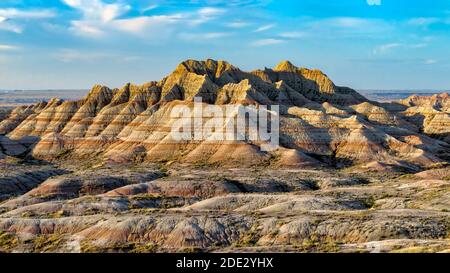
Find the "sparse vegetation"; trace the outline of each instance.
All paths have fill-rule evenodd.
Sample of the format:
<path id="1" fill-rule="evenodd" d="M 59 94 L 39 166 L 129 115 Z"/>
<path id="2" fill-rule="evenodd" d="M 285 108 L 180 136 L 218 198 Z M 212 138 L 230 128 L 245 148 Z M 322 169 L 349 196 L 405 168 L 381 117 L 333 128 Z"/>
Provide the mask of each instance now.
<path id="1" fill-rule="evenodd" d="M 9 252 L 15 248 L 18 245 L 19 241 L 17 237 L 14 234 L 1 231 L 0 232 L 0 252 Z"/>
<path id="2" fill-rule="evenodd" d="M 317 181 L 316 180 L 308 179 L 304 179 L 306 180 L 302 180 L 302 184 L 303 183 L 312 190 L 315 191 L 320 189 L 320 187 Z"/>
<path id="3" fill-rule="evenodd" d="M 375 198 L 371 196 L 372 197 L 367 198 L 362 201 L 364 205 L 367 209 L 370 209 L 374 207 L 375 205 L 376 200 Z"/>
<path id="4" fill-rule="evenodd" d="M 57 252 L 63 244 L 64 242 L 63 236 L 55 234 L 50 234 L 52 235 L 41 235 L 37 236 L 33 241 L 32 239 L 33 252 L 41 253 L 50 252 Z"/>
<path id="5" fill-rule="evenodd" d="M 428 166 L 427 169 L 431 170 L 436 169 L 440 169 L 448 167 L 450 167 L 450 163 L 446 162 L 437 162 L 439 163 L 435 163 Z"/>
<path id="6" fill-rule="evenodd" d="M 400 180 L 414 180 L 418 179 L 416 175 L 414 174 L 405 174 L 397 178 Z"/>
<path id="7" fill-rule="evenodd" d="M 153 253 L 157 252 L 157 246 L 152 243 L 138 243 L 132 242 L 120 244 L 115 244 L 106 246 L 94 245 L 87 242 L 81 242 L 81 252 L 86 253 L 96 253 L 100 252 L 115 253 Z"/>
<path id="8" fill-rule="evenodd" d="M 157 200 L 165 199 L 164 198 L 164 196 L 160 194 L 150 194 L 144 193 L 146 194 L 140 194 L 132 196 L 131 199 L 137 201 Z"/>

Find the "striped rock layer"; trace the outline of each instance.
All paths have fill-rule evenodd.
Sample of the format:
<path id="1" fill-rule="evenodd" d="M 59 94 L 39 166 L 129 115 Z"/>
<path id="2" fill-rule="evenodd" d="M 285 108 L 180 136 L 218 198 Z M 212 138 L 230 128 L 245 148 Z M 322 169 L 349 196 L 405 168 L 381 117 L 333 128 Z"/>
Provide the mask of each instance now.
<path id="1" fill-rule="evenodd" d="M 414 97 L 392 104 L 382 104 L 370 101 L 352 89 L 336 86 L 322 71 L 296 67 L 286 60 L 274 68 L 247 72 L 243 71 L 226 62 L 210 60 L 200 61 L 189 60 L 180 64 L 173 73 L 158 82 L 150 82 L 140 86 L 129 84 L 120 89 L 112 89 L 96 84 L 84 99 L 77 101 L 65 101 L 56 99 L 27 107 L 18 107 L 0 125 L 0 155 L 15 155 L 24 153 L 24 147 L 31 147 L 33 156 L 40 159 L 53 160 L 64 158 L 82 159 L 96 157 L 105 161 L 124 162 L 177 162 L 189 164 L 212 164 L 232 166 L 267 165 L 278 167 L 294 167 L 317 166 L 342 162 L 354 164 L 376 162 L 406 166 L 426 166 L 441 162 L 448 162 L 450 153 L 450 100 L 448 94 L 431 97 Z M 242 105 L 280 105 L 280 148 L 266 153 L 260 149 L 265 141 L 233 140 L 218 140 L 216 136 L 232 121 L 233 117 L 225 119 L 202 140 L 190 141 L 177 141 L 172 128 L 180 119 L 172 115 L 174 107 L 183 106 L 193 109 L 193 97 L 202 97 L 204 107 L 211 105 L 238 107 Z M 212 117 L 203 112 L 205 124 L 211 121 Z"/>

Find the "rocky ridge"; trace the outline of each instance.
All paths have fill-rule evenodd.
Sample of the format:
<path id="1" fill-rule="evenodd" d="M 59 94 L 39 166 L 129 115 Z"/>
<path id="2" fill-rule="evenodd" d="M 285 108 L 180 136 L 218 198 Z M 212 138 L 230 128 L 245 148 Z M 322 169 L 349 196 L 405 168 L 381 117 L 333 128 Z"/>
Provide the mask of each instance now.
<path id="1" fill-rule="evenodd" d="M 140 86 L 129 84 L 120 89 L 112 89 L 97 84 L 82 101 L 64 101 L 57 99 L 27 107 L 19 107 L 0 123 L 0 134 L 4 135 L 1 144 L 3 154 L 21 154 L 23 146 L 30 150 L 30 155 L 35 158 L 47 160 L 95 157 L 104 162 L 172 162 L 194 164 L 210 164 L 230 166 L 251 165 L 269 165 L 274 167 L 315 165 L 319 164 L 332 165 L 364 164 L 378 162 L 410 168 L 424 167 L 448 161 L 449 155 L 449 95 L 436 96 L 430 99 L 415 97 L 390 105 L 369 101 L 352 89 L 336 86 L 322 71 L 296 67 L 288 61 L 281 62 L 276 68 L 245 72 L 224 61 L 205 60 L 201 61 L 188 60 L 180 64 L 173 73 L 158 82 L 150 82 Z M 202 142 L 176 143 L 169 129 L 178 120 L 170 115 L 172 109 L 179 105 L 192 106 L 193 97 L 202 97 L 204 104 L 229 105 L 280 105 L 281 147 L 276 151 L 268 153 L 261 152 L 258 147 L 264 143 L 251 143 L 246 141 L 216 142 L 207 139 Z"/>

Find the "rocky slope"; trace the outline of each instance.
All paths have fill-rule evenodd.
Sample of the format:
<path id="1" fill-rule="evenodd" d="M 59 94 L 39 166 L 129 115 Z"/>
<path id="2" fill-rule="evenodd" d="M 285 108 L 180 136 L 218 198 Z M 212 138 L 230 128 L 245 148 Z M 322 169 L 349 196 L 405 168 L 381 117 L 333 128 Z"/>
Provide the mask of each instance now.
<path id="1" fill-rule="evenodd" d="M 419 127 L 421 131 L 428 135 L 443 139 L 444 141 L 449 142 L 450 140 L 450 98 L 448 93 L 442 93 L 444 94 L 435 95 L 430 97 L 418 96 L 412 96 L 399 102 L 399 103 L 408 107 L 407 109 L 400 113 L 404 118 Z"/>
<path id="2" fill-rule="evenodd" d="M 48 160 L 96 158 L 104 162 L 171 162 L 195 164 L 211 164 L 224 166 L 263 165 L 277 167 L 287 166 L 334 165 L 362 164 L 378 162 L 410 168 L 420 168 L 447 161 L 449 157 L 449 95 L 436 96 L 430 99 L 416 97 L 397 103 L 387 105 L 369 101 L 352 89 L 336 86 L 322 71 L 299 68 L 286 61 L 282 62 L 274 68 L 249 72 L 245 72 L 224 61 L 199 61 L 189 60 L 180 64 L 169 76 L 158 82 L 150 82 L 141 86 L 128 84 L 119 90 L 96 85 L 82 101 L 64 101 L 57 99 L 31 106 L 16 108 L 0 125 L 0 134 L 4 134 L 1 153 L 19 153 L 12 145 L 21 145 L 30 149 L 30 155 L 35 158 Z M 192 99 L 200 96 L 205 104 L 228 105 L 280 105 L 281 148 L 269 153 L 261 152 L 258 147 L 264 144 L 245 141 L 222 142 L 212 140 L 213 135 L 207 136 L 205 141 L 185 143 L 175 141 L 169 129 L 178 119 L 171 116 L 172 108 L 182 105 L 193 108 Z M 226 127 L 227 120 L 219 126 Z M 204 123 L 209 121 L 205 113 Z"/>
<path id="3" fill-rule="evenodd" d="M 0 122 L 2 121 L 9 116 L 11 112 L 11 108 L 9 107 L 2 107 L 0 104 Z"/>
<path id="4" fill-rule="evenodd" d="M 11 252 L 181 252 L 203 251 L 258 252 L 265 251 L 280 252 L 450 252 L 450 198 L 449 168 L 434 169 L 412 175 L 402 175 L 398 172 L 386 173 L 382 175 L 350 169 L 344 171 L 328 170 L 306 170 L 224 169 L 220 170 L 183 168 L 160 169 L 157 165 L 141 165 L 132 167 L 111 165 L 55 176 L 32 185 L 0 204 L 0 251 Z"/>

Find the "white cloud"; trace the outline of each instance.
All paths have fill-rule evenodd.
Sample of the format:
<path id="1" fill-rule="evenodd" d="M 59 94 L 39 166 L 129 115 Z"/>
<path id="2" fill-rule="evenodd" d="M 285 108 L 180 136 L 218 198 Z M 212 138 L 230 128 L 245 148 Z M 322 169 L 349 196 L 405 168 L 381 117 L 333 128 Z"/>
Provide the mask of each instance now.
<path id="1" fill-rule="evenodd" d="M 429 65 L 435 64 L 439 62 L 438 61 L 433 59 L 428 59 L 424 61 L 424 64 Z"/>
<path id="2" fill-rule="evenodd" d="M 173 15 L 146 16 L 125 19 L 116 20 L 111 23 L 111 27 L 121 31 L 139 35 L 148 33 L 152 31 L 158 31 L 158 27 L 160 29 L 177 23 L 184 17 L 180 14 Z"/>
<path id="3" fill-rule="evenodd" d="M 196 4 L 200 3 L 204 3 L 229 6 L 232 7 L 236 7 L 240 8 L 245 7 L 262 7 L 267 5 L 273 1 L 274 0 L 190 0 L 190 3 L 196 3 Z"/>
<path id="4" fill-rule="evenodd" d="M 4 44 L 0 44 L 0 51 L 13 51 L 18 50 L 21 48 L 16 46 Z"/>
<path id="5" fill-rule="evenodd" d="M 399 48 L 408 49 L 418 49 L 427 47 L 429 45 L 426 43 L 411 44 L 395 43 L 387 43 L 389 44 L 385 44 L 375 47 L 376 48 L 372 51 L 375 55 L 379 54 L 383 54 L 387 53 L 392 50 Z"/>
<path id="6" fill-rule="evenodd" d="M 275 45 L 284 43 L 287 41 L 280 39 L 276 39 L 271 38 L 267 39 L 263 39 L 257 40 L 251 43 L 251 46 L 259 47 L 264 46 Z"/>
<path id="7" fill-rule="evenodd" d="M 318 25 L 322 24 L 326 27 L 329 27 L 333 29 L 339 29 L 347 31 L 358 31 L 366 33 L 383 32 L 391 26 L 385 21 L 381 19 L 370 19 L 354 17 L 335 17 L 333 18 L 325 19 L 317 22 Z"/>
<path id="8" fill-rule="evenodd" d="M 362 28 L 370 25 L 370 27 L 373 23 L 371 20 L 363 18 L 351 17 L 334 17 L 336 18 L 325 19 L 323 23 L 326 23 L 333 27 L 342 28 Z"/>
<path id="9" fill-rule="evenodd" d="M 40 19 L 51 18 L 56 16 L 56 14 L 53 10 L 45 9 L 35 9 L 25 10 L 13 8 L 7 8 L 5 9 L 0 9 L 0 17 L 3 18 L 3 21 L 7 19 Z"/>
<path id="10" fill-rule="evenodd" d="M 384 37 L 395 30 L 394 25 L 389 21 L 382 19 L 371 19 L 355 17 L 330 17 L 330 18 L 315 20 L 311 18 L 305 18 L 300 21 L 299 24 L 303 25 L 302 31 L 313 37 L 318 37 L 322 39 L 333 39 L 337 38 L 341 39 L 345 38 L 346 39 L 356 37 L 372 38 L 375 37 Z"/>
<path id="11" fill-rule="evenodd" d="M 210 32 L 208 33 L 181 33 L 179 36 L 181 39 L 189 41 L 197 41 L 201 42 L 203 40 L 209 40 L 218 39 L 231 36 L 234 33 L 224 32 Z"/>
<path id="12" fill-rule="evenodd" d="M 419 17 L 417 18 L 413 18 L 407 21 L 407 24 L 414 26 L 425 27 L 432 26 L 430 25 L 437 24 L 443 24 L 450 25 L 450 18 L 446 18 L 428 17 Z"/>
<path id="13" fill-rule="evenodd" d="M 113 56 L 113 55 L 106 53 L 102 52 L 82 51 L 75 49 L 62 49 L 52 55 L 54 56 L 53 57 L 62 62 L 86 61 L 97 61 L 100 59 L 109 58 Z"/>
<path id="14" fill-rule="evenodd" d="M 373 54 L 382 54 L 387 52 L 391 50 L 392 49 L 397 48 L 403 46 L 402 44 L 398 43 L 391 43 L 387 44 L 384 44 L 376 47 L 373 52 L 375 53 Z"/>
<path id="15" fill-rule="evenodd" d="M 122 6 L 116 5 L 106 5 L 104 8 L 104 9 L 101 14 L 101 19 L 105 22 L 107 22 L 112 20 L 118 17 L 129 10 L 129 6 L 125 6 L 125 8 L 120 7 Z"/>
<path id="16" fill-rule="evenodd" d="M 125 56 L 124 58 L 123 56 L 123 61 L 126 62 L 133 62 L 142 60 L 142 57 L 138 56 Z"/>
<path id="17" fill-rule="evenodd" d="M 19 34 L 23 32 L 24 27 L 22 20 L 31 20 L 44 19 L 51 18 L 57 16 L 53 10 L 45 9 L 30 9 L 28 10 L 12 8 L 5 8 L 0 10 L 0 30 L 12 32 Z"/>
<path id="18" fill-rule="evenodd" d="M 105 32 L 99 27 L 98 26 L 97 22 L 87 21 L 72 21 L 72 27 L 71 29 L 78 34 L 81 35 L 92 37 L 99 37 L 105 35 Z"/>
<path id="19" fill-rule="evenodd" d="M 215 19 L 219 16 L 224 14 L 226 11 L 225 9 L 219 8 L 208 7 L 204 7 L 204 8 L 199 9 L 195 14 L 188 16 L 191 17 L 189 21 L 186 21 L 191 25 L 199 25 Z"/>
<path id="20" fill-rule="evenodd" d="M 63 48 L 52 54 L 51 57 L 61 62 L 68 63 L 97 63 L 101 61 L 128 62 L 126 63 L 137 61 L 142 59 L 142 57 L 135 55 L 125 55 L 119 52 L 111 52 L 87 50 L 83 49 L 84 50 L 69 48 Z"/>
<path id="21" fill-rule="evenodd" d="M 278 35 L 278 36 L 283 38 L 292 39 L 301 38 L 305 36 L 306 34 L 303 32 L 283 32 Z"/>
<path id="22" fill-rule="evenodd" d="M 0 30 L 2 30 L 12 32 L 19 34 L 23 32 L 23 27 L 15 23 L 10 21 L 11 20 L 6 20 L 2 22 L 0 22 Z"/>
<path id="23" fill-rule="evenodd" d="M 141 12 L 144 13 L 158 8 L 160 6 L 156 4 L 151 4 L 153 5 L 150 5 L 142 9 Z"/>
<path id="24" fill-rule="evenodd" d="M 235 21 L 233 22 L 227 23 L 225 26 L 232 28 L 243 28 L 247 27 L 251 25 L 251 23 L 243 21 Z"/>
<path id="25" fill-rule="evenodd" d="M 204 7 L 199 10 L 198 13 L 199 14 L 203 16 L 208 17 L 222 14 L 226 11 L 224 9 L 211 7 Z"/>
<path id="26" fill-rule="evenodd" d="M 99 20 L 104 22 L 108 22 L 113 20 L 123 15 L 131 10 L 131 6 L 123 3 L 113 3 L 111 4 L 102 2 L 101 0 L 63 0 L 64 3 L 69 6 L 80 11 L 82 13 L 85 20 Z"/>
<path id="27" fill-rule="evenodd" d="M 428 44 L 426 43 L 420 43 L 418 44 L 413 44 L 409 45 L 409 47 L 415 49 L 424 48 L 428 46 Z"/>
<path id="28" fill-rule="evenodd" d="M 273 28 L 276 25 L 274 24 L 267 24 L 269 25 L 264 25 L 256 29 L 255 32 L 261 32 L 266 31 Z"/>
<path id="29" fill-rule="evenodd" d="M 155 15 L 149 16 L 141 15 L 132 17 L 123 15 L 130 15 L 131 7 L 120 0 L 112 3 L 105 3 L 100 0 L 62 0 L 69 6 L 82 12 L 82 18 L 71 22 L 71 30 L 77 34 L 88 37 L 102 37 L 119 33 L 125 33 L 149 39 L 157 38 L 159 40 L 173 33 L 176 27 L 180 28 L 188 26 L 194 27 L 215 19 L 226 12 L 225 9 L 206 7 L 201 8 L 196 11 L 163 15 Z M 155 5 L 145 8 L 144 11 L 158 7 Z"/>
<path id="30" fill-rule="evenodd" d="M 141 16 L 130 18 L 113 20 L 109 22 L 103 22 L 87 20 L 72 21 L 72 31 L 79 35 L 91 38 L 104 38 L 113 34 L 124 33 L 143 38 L 152 39 L 156 42 L 168 37 L 174 31 L 174 27 L 179 25 L 186 17 L 182 14 L 175 14 L 171 15 L 145 16 Z"/>
<path id="31" fill-rule="evenodd" d="M 440 20 L 439 18 L 429 17 L 420 17 L 418 18 L 413 18 L 408 21 L 408 24 L 416 26 L 428 26 L 432 24 L 438 23 Z"/>

